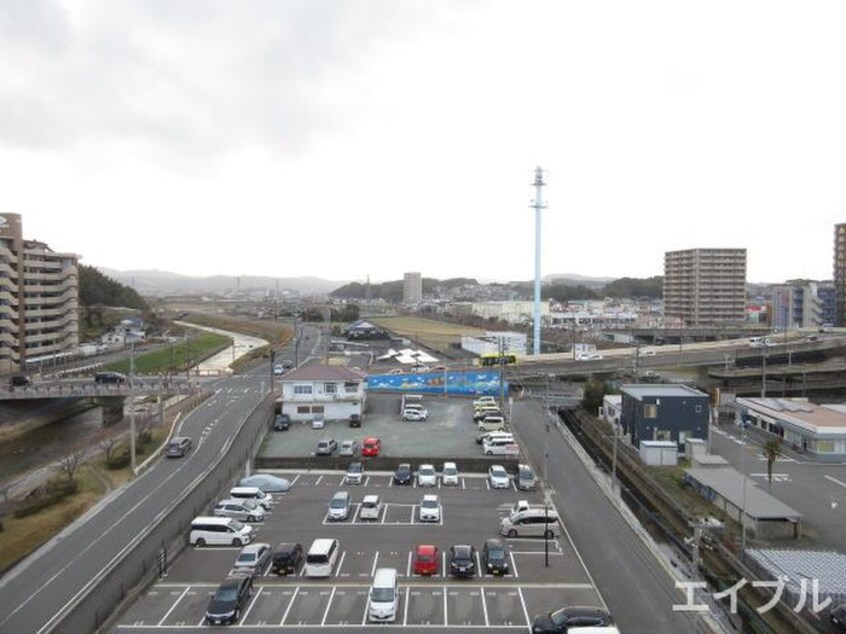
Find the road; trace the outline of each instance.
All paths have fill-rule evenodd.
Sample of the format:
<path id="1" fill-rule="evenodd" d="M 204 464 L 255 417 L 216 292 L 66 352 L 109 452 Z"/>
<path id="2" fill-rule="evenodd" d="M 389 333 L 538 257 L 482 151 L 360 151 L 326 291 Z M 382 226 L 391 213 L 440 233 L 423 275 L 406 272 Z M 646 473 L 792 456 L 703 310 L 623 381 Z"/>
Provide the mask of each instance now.
<path id="1" fill-rule="evenodd" d="M 264 364 L 252 373 L 221 380 L 209 384 L 215 394 L 186 418 L 179 433 L 195 438 L 195 449 L 181 460 L 163 460 L 127 486 L 121 493 L 95 509 L 0 579 L 0 604 L 5 608 L 0 618 L 0 633 L 46 632 L 56 625 L 54 617 L 70 606 L 84 591 L 84 581 L 92 580 L 136 538 L 140 529 L 149 526 L 174 498 L 196 479 L 224 452 L 240 421 L 264 398 L 269 388 L 270 365 Z M 319 335 L 312 333 L 313 344 L 319 345 Z"/>
<path id="2" fill-rule="evenodd" d="M 516 428 L 524 451 L 528 453 L 539 474 L 544 472 L 544 446 L 548 445 L 548 481 L 554 490 L 553 501 L 595 583 L 622 632 L 696 632 L 693 618 L 687 613 L 673 611 L 672 605 L 684 603 L 683 595 L 674 586 L 674 582 L 634 533 L 589 475 L 572 449 L 552 424 L 546 432 L 543 405 L 535 401 L 525 400 L 515 403 L 512 423 Z"/>

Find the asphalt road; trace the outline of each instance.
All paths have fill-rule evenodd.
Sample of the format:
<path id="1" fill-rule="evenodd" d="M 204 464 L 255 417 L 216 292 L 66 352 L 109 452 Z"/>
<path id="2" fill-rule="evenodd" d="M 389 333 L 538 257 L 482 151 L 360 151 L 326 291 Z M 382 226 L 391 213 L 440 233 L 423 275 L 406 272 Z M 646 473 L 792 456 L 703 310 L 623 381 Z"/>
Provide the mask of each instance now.
<path id="1" fill-rule="evenodd" d="M 53 619 L 79 597 L 87 581 L 94 579 L 136 536 L 141 528 L 150 525 L 163 509 L 207 468 L 219 456 L 238 427 L 233 423 L 243 420 L 268 391 L 270 371 L 268 366 L 249 374 L 225 379 L 210 384 L 215 394 L 186 418 L 179 433 L 195 438 L 195 448 L 182 460 L 163 460 L 134 481 L 123 491 L 95 509 L 0 579 L 0 605 L 5 606 L 0 619 L 0 633 L 45 632 L 56 624 Z M 316 332 L 310 337 L 319 342 Z"/>
<path id="2" fill-rule="evenodd" d="M 619 514 L 589 475 L 574 452 L 552 424 L 546 432 L 542 405 L 534 401 L 516 402 L 512 424 L 516 427 L 524 453 L 528 453 L 539 474 L 543 474 L 544 446 L 548 446 L 548 480 L 555 492 L 552 499 L 608 608 L 614 616 L 622 632 L 695 632 L 694 618 L 687 613 L 673 611 L 672 605 L 685 603 L 682 593 L 674 587 L 673 581 Z"/>

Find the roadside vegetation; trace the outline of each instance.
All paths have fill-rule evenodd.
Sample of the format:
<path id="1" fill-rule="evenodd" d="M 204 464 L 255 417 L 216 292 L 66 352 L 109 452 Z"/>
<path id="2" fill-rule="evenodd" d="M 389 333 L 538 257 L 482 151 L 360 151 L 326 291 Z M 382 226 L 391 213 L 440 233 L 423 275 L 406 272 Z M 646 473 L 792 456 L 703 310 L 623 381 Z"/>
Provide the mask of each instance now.
<path id="1" fill-rule="evenodd" d="M 157 350 L 137 355 L 134 361 L 134 372 L 140 374 L 177 373 L 186 371 L 188 364 L 194 365 L 232 345 L 232 338 L 218 334 L 202 331 L 196 336 L 190 336 L 187 340 L 171 344 Z M 128 374 L 130 370 L 130 361 L 128 359 L 109 364 L 106 369 Z"/>

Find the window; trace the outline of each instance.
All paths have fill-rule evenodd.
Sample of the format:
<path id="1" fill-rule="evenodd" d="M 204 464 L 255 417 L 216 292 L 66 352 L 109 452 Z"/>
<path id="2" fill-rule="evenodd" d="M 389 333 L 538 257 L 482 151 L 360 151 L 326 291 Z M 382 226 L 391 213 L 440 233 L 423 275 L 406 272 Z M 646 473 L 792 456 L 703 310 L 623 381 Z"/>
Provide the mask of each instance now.
<path id="1" fill-rule="evenodd" d="M 654 439 L 660 441 L 672 441 L 672 432 L 669 430 L 656 429 Z"/>
<path id="2" fill-rule="evenodd" d="M 696 405 L 695 408 L 695 413 L 701 413 L 702 411 L 702 405 Z"/>
<path id="3" fill-rule="evenodd" d="M 657 404 L 643 404 L 643 417 L 652 419 L 657 418 Z"/>
<path id="4" fill-rule="evenodd" d="M 310 409 L 312 409 L 308 406 L 298 406 L 297 409 L 297 413 L 300 414 L 306 414 L 310 413 Z"/>
<path id="5" fill-rule="evenodd" d="M 358 391 L 359 383 L 357 382 L 345 382 L 344 387 L 344 391 L 347 393 L 354 393 Z"/>
<path id="6" fill-rule="evenodd" d="M 325 383 L 324 386 L 324 392 L 327 394 L 334 394 L 336 393 L 337 385 L 334 383 Z"/>
<path id="7" fill-rule="evenodd" d="M 816 451 L 820 453 L 831 453 L 835 451 L 835 445 L 834 441 L 826 440 L 816 440 Z"/>
<path id="8" fill-rule="evenodd" d="M 324 413 L 324 406 L 320 405 L 314 405 L 316 406 L 312 406 L 311 411 L 312 413 L 316 414 L 320 414 Z"/>
<path id="9" fill-rule="evenodd" d="M 305 385 L 302 384 L 298 385 L 294 385 L 294 395 L 311 395 L 313 387 L 312 385 Z"/>

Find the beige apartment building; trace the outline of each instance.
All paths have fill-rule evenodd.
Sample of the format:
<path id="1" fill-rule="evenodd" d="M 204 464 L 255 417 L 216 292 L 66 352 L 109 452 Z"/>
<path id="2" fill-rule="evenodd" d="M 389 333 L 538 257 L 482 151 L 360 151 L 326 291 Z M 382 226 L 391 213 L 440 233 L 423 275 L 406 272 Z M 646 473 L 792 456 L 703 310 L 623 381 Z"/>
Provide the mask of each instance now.
<path id="1" fill-rule="evenodd" d="M 665 320 L 679 320 L 683 325 L 695 327 L 744 322 L 745 318 L 746 292 L 746 268 L 747 258 L 746 249 L 691 249 L 665 252 L 663 292 Z"/>
<path id="2" fill-rule="evenodd" d="M 24 368 L 26 361 L 72 351 L 78 347 L 78 288 L 77 255 L 55 252 L 42 242 L 23 239 L 20 214 L 2 213 L 0 217 L 0 373 L 12 373 Z"/>
<path id="3" fill-rule="evenodd" d="M 403 283 L 403 294 L 402 301 L 406 304 L 416 304 L 422 301 L 422 277 L 420 272 L 408 272 L 404 274 Z"/>

